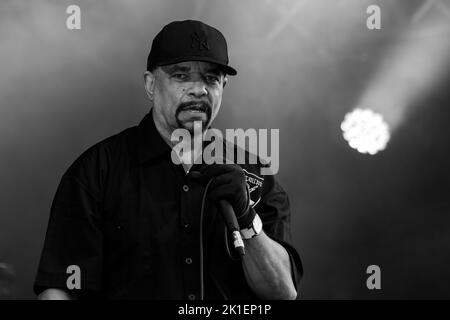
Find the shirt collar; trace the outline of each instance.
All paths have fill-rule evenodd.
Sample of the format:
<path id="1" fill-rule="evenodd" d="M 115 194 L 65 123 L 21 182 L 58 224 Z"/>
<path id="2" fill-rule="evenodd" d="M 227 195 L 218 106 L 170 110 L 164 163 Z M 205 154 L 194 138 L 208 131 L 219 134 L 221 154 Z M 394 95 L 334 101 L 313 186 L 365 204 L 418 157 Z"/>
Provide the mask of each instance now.
<path id="1" fill-rule="evenodd" d="M 138 126 L 138 159 L 141 164 L 147 161 L 155 159 L 172 150 L 163 139 L 157 129 L 154 122 L 152 113 L 153 109 L 151 109 L 144 117 L 141 121 Z"/>

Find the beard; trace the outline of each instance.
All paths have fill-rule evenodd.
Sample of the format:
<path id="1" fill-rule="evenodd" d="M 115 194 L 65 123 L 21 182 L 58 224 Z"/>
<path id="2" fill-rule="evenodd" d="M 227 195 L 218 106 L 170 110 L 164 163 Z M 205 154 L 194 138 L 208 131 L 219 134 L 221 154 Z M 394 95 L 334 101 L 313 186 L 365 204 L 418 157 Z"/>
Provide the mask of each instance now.
<path id="1" fill-rule="evenodd" d="M 178 128 L 183 128 L 187 130 L 192 134 L 194 133 L 194 121 L 202 121 L 202 130 L 205 131 L 209 127 L 212 115 L 212 107 L 210 103 L 206 101 L 190 101 L 181 103 L 178 107 L 175 114 L 175 118 L 177 122 Z"/>

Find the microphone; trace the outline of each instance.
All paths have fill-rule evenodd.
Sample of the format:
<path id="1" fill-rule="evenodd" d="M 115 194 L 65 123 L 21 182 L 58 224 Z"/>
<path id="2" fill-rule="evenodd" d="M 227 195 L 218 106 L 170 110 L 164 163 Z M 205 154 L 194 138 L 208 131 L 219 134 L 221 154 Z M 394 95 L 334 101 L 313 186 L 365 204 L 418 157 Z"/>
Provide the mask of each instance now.
<path id="1" fill-rule="evenodd" d="M 228 201 L 224 200 L 219 200 L 218 206 L 222 214 L 226 224 L 229 231 L 232 235 L 233 243 L 234 247 L 241 257 L 245 255 L 245 249 L 243 240 L 239 231 L 239 225 L 236 218 L 233 208 Z"/>

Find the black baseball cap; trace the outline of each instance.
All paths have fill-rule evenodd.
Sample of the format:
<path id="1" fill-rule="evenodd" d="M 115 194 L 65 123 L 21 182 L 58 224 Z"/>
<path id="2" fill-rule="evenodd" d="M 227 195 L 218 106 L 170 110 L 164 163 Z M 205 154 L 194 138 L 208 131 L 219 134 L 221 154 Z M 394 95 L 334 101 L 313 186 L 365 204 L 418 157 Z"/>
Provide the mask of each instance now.
<path id="1" fill-rule="evenodd" d="M 225 73 L 231 75 L 236 75 L 237 71 L 227 64 L 229 63 L 226 39 L 220 31 L 200 21 L 192 20 L 185 20 L 183 21 L 174 21 L 163 27 L 153 40 L 151 48 L 147 61 L 147 70 L 151 71 L 154 67 L 188 61 L 202 61 L 214 63 L 220 66 Z"/>

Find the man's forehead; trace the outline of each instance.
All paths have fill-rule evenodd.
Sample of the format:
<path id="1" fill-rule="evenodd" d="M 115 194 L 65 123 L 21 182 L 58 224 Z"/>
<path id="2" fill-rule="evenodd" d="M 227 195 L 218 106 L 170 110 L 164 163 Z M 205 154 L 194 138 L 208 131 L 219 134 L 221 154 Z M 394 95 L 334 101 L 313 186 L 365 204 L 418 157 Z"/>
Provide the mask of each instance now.
<path id="1" fill-rule="evenodd" d="M 162 66 L 160 67 L 166 72 L 182 71 L 191 72 L 195 71 L 220 73 L 222 72 L 221 68 L 217 64 L 209 62 L 201 61 L 184 61 L 186 62 L 181 62 L 173 64 Z"/>

